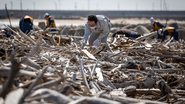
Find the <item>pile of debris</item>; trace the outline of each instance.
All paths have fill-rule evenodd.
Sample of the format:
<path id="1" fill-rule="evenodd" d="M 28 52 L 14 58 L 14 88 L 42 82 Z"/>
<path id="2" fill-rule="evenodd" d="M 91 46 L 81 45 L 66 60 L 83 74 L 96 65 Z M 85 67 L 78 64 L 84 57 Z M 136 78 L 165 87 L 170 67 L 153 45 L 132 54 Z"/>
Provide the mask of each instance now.
<path id="1" fill-rule="evenodd" d="M 0 103 L 3 104 L 61 104 L 119 104 L 155 104 L 172 103 L 177 104 L 185 102 L 185 81 L 184 77 L 185 71 L 185 46 L 183 41 L 179 42 L 172 42 L 170 39 L 163 43 L 157 42 L 151 39 L 151 35 L 156 33 L 150 33 L 134 40 L 130 40 L 125 38 L 117 38 L 115 42 L 109 44 L 109 50 L 104 50 L 104 45 L 97 48 L 87 47 L 85 49 L 81 49 L 80 41 L 81 39 L 80 35 L 76 36 L 51 35 L 47 35 L 41 31 L 33 31 L 31 35 L 26 35 L 19 31 L 15 31 L 8 27 L 14 34 L 11 38 L 1 37 L 0 42 L 0 53 L 1 57 L 0 64 Z"/>

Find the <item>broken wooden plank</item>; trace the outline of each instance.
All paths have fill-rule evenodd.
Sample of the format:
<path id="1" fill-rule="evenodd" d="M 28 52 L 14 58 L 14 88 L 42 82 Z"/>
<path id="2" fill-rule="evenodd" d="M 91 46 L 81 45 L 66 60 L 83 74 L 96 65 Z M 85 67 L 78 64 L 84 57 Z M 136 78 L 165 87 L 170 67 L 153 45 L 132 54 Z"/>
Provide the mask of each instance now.
<path id="1" fill-rule="evenodd" d="M 96 60 L 97 60 L 94 55 L 93 55 L 85 49 L 80 50 L 88 57 L 91 59 Z"/>
<path id="2" fill-rule="evenodd" d="M 154 36 L 157 35 L 157 31 L 153 32 L 152 32 L 143 36 L 137 38 L 136 41 L 142 41 L 149 38 Z"/>
<path id="3" fill-rule="evenodd" d="M 5 100 L 5 104 L 18 104 L 18 103 L 24 92 L 24 89 L 20 88 L 11 92 L 7 95 Z"/>
<path id="4" fill-rule="evenodd" d="M 144 100 L 132 98 L 127 97 L 113 96 L 102 94 L 104 95 L 99 96 L 105 98 L 112 100 L 118 101 L 124 104 L 130 104 L 139 103 L 152 104 L 166 104 L 166 103 L 154 101 L 148 100 Z"/>

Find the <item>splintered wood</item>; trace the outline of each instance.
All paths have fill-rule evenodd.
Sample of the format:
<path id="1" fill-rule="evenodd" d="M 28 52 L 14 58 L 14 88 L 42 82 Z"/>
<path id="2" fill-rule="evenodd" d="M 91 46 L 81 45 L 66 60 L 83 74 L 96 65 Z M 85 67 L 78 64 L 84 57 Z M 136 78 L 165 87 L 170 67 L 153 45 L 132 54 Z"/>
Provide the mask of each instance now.
<path id="1" fill-rule="evenodd" d="M 69 104 L 146 104 L 163 104 L 168 103 L 179 104 L 183 104 L 185 100 L 185 77 L 184 79 L 185 71 L 185 44 L 183 40 L 176 42 L 170 39 L 162 43 L 156 40 L 155 35 L 156 37 L 157 32 L 149 32 L 145 27 L 127 26 L 122 28 L 136 28 L 136 30 L 144 35 L 134 40 L 127 39 L 127 37 L 116 37 L 113 43 L 109 41 L 107 45 L 103 45 L 95 48 L 86 45 L 84 49 L 81 49 L 81 45 L 82 33 L 80 36 L 79 27 L 66 27 L 61 30 L 61 35 L 53 35 L 39 30 L 37 31 L 32 31 L 31 35 L 27 35 L 19 31 L 12 30 L 9 26 L 5 26 L 11 30 L 14 34 L 9 38 L 5 37 L 3 33 L 1 33 L 0 46 L 0 104 Z M 73 35 L 68 33 L 66 29 L 73 31 Z M 111 40 L 110 36 L 108 40 Z"/>

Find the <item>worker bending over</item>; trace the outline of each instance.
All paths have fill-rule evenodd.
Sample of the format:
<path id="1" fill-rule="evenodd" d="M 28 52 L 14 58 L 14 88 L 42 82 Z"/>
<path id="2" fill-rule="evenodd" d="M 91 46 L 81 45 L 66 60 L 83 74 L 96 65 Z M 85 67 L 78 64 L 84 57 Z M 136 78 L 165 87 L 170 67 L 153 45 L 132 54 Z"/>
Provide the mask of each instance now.
<path id="1" fill-rule="evenodd" d="M 150 20 L 152 27 L 152 31 L 158 31 L 160 29 L 166 27 L 164 25 L 157 21 L 152 17 L 151 16 Z"/>
<path id="2" fill-rule="evenodd" d="M 129 38 L 130 39 L 135 39 L 141 36 L 141 35 L 134 31 L 133 31 L 126 29 L 123 29 L 119 30 L 114 33 L 113 32 L 112 38 L 114 39 L 118 33 L 119 34 L 124 35 L 124 36 Z"/>
<path id="3" fill-rule="evenodd" d="M 83 42 L 82 49 L 88 42 L 90 46 L 94 45 L 95 46 L 100 46 L 101 43 L 103 43 L 107 44 L 107 38 L 110 31 L 111 25 L 109 18 L 103 15 L 89 15 L 87 19 L 87 23 L 85 25 L 85 30 L 83 38 Z"/>
<path id="4" fill-rule="evenodd" d="M 19 25 L 19 27 L 22 32 L 26 34 L 28 34 L 32 29 L 33 31 L 33 18 L 30 16 L 26 15 L 20 20 Z"/>
<path id="5" fill-rule="evenodd" d="M 56 28 L 56 26 L 54 18 L 52 16 L 51 17 L 49 13 L 45 13 L 45 16 L 44 17 L 46 21 L 46 28 Z"/>
<path id="6" fill-rule="evenodd" d="M 160 34 L 162 42 L 168 37 L 166 36 L 170 36 L 170 38 L 174 37 L 172 38 L 177 41 L 179 40 L 179 35 L 175 28 L 173 27 L 167 27 L 162 29 L 161 29 L 157 32 Z"/>

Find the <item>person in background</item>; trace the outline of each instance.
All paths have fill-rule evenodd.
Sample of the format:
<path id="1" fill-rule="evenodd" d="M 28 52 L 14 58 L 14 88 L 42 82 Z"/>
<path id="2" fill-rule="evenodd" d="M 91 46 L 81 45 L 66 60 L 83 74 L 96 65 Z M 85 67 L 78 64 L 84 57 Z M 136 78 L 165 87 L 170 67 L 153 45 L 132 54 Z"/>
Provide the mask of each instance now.
<path id="1" fill-rule="evenodd" d="M 103 43 L 107 44 L 107 38 L 110 31 L 111 26 L 110 19 L 107 17 L 103 15 L 89 15 L 87 18 L 87 23 L 85 25 L 85 30 L 83 38 L 83 42 L 82 49 L 88 42 L 90 46 L 100 46 L 101 43 Z"/>
<path id="2" fill-rule="evenodd" d="M 165 37 L 170 36 L 170 38 L 174 37 L 172 38 L 177 41 L 179 40 L 179 35 L 175 28 L 173 27 L 165 27 L 165 28 L 158 30 L 158 31 L 162 38 L 162 42 L 167 38 Z"/>
<path id="3" fill-rule="evenodd" d="M 152 17 L 151 16 L 150 20 L 152 27 L 152 31 L 158 31 L 160 29 L 166 27 L 164 25 L 157 21 Z"/>
<path id="4" fill-rule="evenodd" d="M 19 27 L 22 32 L 26 34 L 28 34 L 32 29 L 33 31 L 33 18 L 30 16 L 26 15 L 20 20 L 19 25 Z"/>
<path id="5" fill-rule="evenodd" d="M 45 13 L 44 17 L 46 21 L 46 29 L 49 28 L 56 28 L 56 26 L 54 18 L 52 16 L 51 17 L 49 13 Z"/>
<path id="6" fill-rule="evenodd" d="M 133 31 L 126 29 L 123 29 L 119 30 L 113 33 L 112 37 L 114 41 L 114 37 L 115 38 L 117 34 L 125 35 L 125 37 L 128 37 L 130 39 L 135 39 L 141 36 L 141 35 L 134 31 Z"/>
<path id="7" fill-rule="evenodd" d="M 150 20 L 152 27 L 152 33 L 154 31 L 158 31 L 160 29 L 165 28 L 165 26 L 159 22 L 157 21 L 152 17 L 151 16 Z M 157 39 L 161 39 L 162 38 L 160 34 L 158 32 L 157 34 Z"/>

